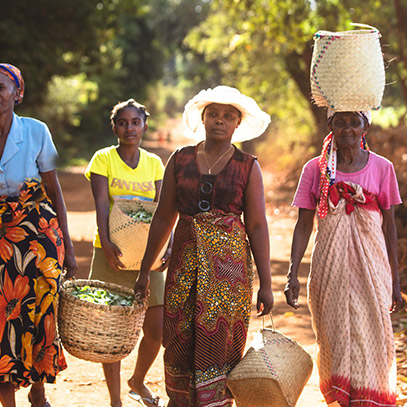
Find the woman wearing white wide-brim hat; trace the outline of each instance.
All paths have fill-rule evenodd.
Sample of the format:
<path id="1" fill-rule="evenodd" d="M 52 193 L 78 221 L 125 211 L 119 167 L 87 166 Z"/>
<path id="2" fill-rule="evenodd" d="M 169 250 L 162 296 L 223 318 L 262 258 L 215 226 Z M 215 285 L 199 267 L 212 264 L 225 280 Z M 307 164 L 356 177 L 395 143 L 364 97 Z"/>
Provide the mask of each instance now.
<path id="1" fill-rule="evenodd" d="M 149 281 L 149 271 L 179 215 L 167 278 L 165 295 L 163 344 L 166 349 L 164 354 L 167 393 L 170 399 L 169 406 L 199 406 L 214 405 L 231 406 L 233 401 L 226 387 L 226 375 L 240 360 L 244 351 L 251 308 L 253 271 L 250 250 L 253 254 L 260 280 L 257 302 L 258 316 L 269 313 L 273 304 L 270 267 L 269 242 L 261 171 L 255 157 L 236 148 L 231 142 L 246 140 L 262 135 L 270 121 L 269 116 L 260 109 L 254 100 L 227 86 L 221 86 L 202 91 L 187 103 L 183 116 L 187 132 L 201 141 L 196 145 L 181 148 L 172 155 L 166 167 L 161 195 L 151 226 L 148 244 L 135 290 L 145 296 Z"/>

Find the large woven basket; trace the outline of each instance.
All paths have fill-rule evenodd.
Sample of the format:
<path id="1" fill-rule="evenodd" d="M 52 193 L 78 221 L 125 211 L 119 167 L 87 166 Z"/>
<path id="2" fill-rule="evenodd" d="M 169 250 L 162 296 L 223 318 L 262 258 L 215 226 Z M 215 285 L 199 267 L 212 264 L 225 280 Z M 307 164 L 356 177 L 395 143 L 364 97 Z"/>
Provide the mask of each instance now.
<path id="1" fill-rule="evenodd" d="M 63 282 L 60 295 L 58 311 L 58 329 L 63 346 L 69 353 L 78 358 L 93 362 L 112 363 L 122 359 L 132 352 L 138 340 L 143 323 L 147 302 L 136 297 L 132 306 L 115 305 L 111 306 L 91 303 L 80 299 L 71 294 L 75 286 L 80 287 L 88 285 L 92 287 L 104 289 L 116 294 L 129 295 L 134 294 L 133 290 L 115 284 L 103 282 L 96 280 L 76 280 Z"/>
<path id="2" fill-rule="evenodd" d="M 380 32 L 372 26 L 368 29 L 354 30 L 340 32 L 318 31 L 314 36 L 314 45 L 310 75 L 311 89 L 313 101 L 320 107 L 328 107 L 340 111 L 361 111 L 376 110 L 380 108 L 385 85 L 385 73 L 383 57 L 380 44 Z"/>
<path id="3" fill-rule="evenodd" d="M 129 216 L 130 211 L 136 212 L 141 209 L 153 214 L 158 203 L 150 201 L 145 201 L 133 199 L 115 199 L 109 218 L 109 233 L 111 242 L 115 244 L 120 250 L 122 254 L 120 261 L 125 265 L 125 269 L 130 270 L 139 270 L 147 243 L 150 224 L 143 223 Z M 160 264 L 160 260 L 165 252 L 167 246 L 164 246 L 155 263 L 153 269 L 157 268 Z"/>
<path id="4" fill-rule="evenodd" d="M 227 376 L 227 385 L 233 396 L 238 407 L 294 407 L 311 374 L 313 365 L 311 357 L 294 341 L 274 329 L 262 329 L 257 333 L 244 357 Z"/>

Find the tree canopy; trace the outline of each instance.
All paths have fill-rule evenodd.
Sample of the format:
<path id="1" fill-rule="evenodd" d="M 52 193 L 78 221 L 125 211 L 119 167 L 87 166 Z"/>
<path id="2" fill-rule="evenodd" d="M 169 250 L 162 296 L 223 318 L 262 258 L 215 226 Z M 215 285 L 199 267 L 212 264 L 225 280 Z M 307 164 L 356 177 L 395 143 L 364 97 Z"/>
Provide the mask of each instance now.
<path id="1" fill-rule="evenodd" d="M 281 144 L 292 150 L 299 145 L 303 148 L 318 142 L 326 130 L 324 112 L 310 102 L 309 74 L 314 33 L 320 29 L 335 31 L 352 29 L 351 23 L 363 23 L 377 27 L 382 35 L 382 46 L 387 67 L 387 83 L 383 106 L 393 106 L 398 120 L 402 120 L 407 102 L 407 27 L 404 23 L 407 16 L 407 3 L 403 0 L 369 0 L 359 3 L 349 0 L 74 0 L 69 2 L 61 0 L 5 0 L 0 23 L 0 48 L 3 61 L 17 65 L 22 71 L 27 85 L 26 98 L 17 113 L 31 115 L 48 122 L 58 147 L 66 158 L 88 157 L 94 149 L 113 141 L 108 120 L 110 108 L 117 102 L 133 97 L 144 103 L 154 112 L 152 119 L 166 115 L 180 114 L 184 103 L 200 89 L 223 84 L 234 86 L 255 99 L 273 117 L 269 139 L 276 145 Z"/>

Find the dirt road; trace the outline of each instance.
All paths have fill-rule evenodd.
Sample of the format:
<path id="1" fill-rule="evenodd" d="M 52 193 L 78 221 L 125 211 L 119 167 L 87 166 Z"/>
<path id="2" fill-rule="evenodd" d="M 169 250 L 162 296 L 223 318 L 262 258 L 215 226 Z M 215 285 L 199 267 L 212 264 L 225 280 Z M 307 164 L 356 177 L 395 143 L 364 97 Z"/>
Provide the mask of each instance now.
<path id="1" fill-rule="evenodd" d="M 275 295 L 275 305 L 273 316 L 276 328 L 297 341 L 314 357 L 315 353 L 314 337 L 310 323 L 310 316 L 306 305 L 305 290 L 307 270 L 309 266 L 309 248 L 304 260 L 301 280 L 302 290 L 300 298 L 301 308 L 294 312 L 285 304 L 283 292 L 288 263 L 292 232 L 295 220 L 295 213 L 287 206 L 277 208 L 269 204 L 267 208 L 268 215 L 272 256 L 273 287 Z M 66 353 L 69 368 L 58 375 L 56 384 L 46 386 L 47 394 L 53 407 L 109 407 L 109 400 L 101 365 L 80 360 Z M 89 270 L 92 247 L 92 241 L 95 224 L 95 215 L 89 182 L 83 177 L 83 169 L 77 169 L 59 174 L 68 210 L 68 220 L 79 267 L 77 278 L 86 278 Z M 325 405 L 318 387 L 317 371 L 314 365 L 314 371 L 299 400 L 297 407 L 317 407 Z M 147 380 L 149 387 L 167 401 L 163 380 L 162 350 L 149 373 Z M 127 397 L 128 388 L 126 382 L 131 375 L 136 357 L 137 348 L 133 353 L 122 361 L 122 385 L 123 407 L 139 406 L 136 402 Z M 255 317 L 255 304 L 253 309 L 248 341 L 248 345 L 254 334 L 261 326 L 261 319 Z M 27 389 L 20 389 L 16 396 L 18 406 L 27 406 Z M 164 145 L 156 147 L 165 160 L 169 155 Z M 266 182 L 266 188 L 270 187 Z"/>

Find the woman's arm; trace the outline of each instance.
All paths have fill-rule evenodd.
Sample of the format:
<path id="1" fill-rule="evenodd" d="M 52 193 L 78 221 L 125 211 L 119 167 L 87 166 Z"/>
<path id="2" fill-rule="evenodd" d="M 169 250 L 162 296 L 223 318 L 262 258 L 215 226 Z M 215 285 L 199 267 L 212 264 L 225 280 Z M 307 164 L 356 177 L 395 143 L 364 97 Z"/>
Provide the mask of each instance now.
<path id="1" fill-rule="evenodd" d="M 244 220 L 248 237 L 260 280 L 260 286 L 257 297 L 257 306 L 258 316 L 265 315 L 271 311 L 274 302 L 272 290 L 270 262 L 270 252 L 268 228 L 265 211 L 265 203 L 262 176 L 259 164 L 255 160 L 246 189 L 245 194 Z"/>
<path id="2" fill-rule="evenodd" d="M 162 261 L 161 265 L 157 268 L 156 267 L 155 271 L 162 272 L 168 267 L 171 256 L 172 251 L 173 239 L 173 235 L 172 230 L 170 236 L 166 250 L 164 254 L 160 260 Z M 158 203 L 162 186 L 162 180 L 155 181 L 155 183 L 156 195 L 154 201 Z"/>
<path id="3" fill-rule="evenodd" d="M 154 202 L 158 202 L 161 193 L 162 183 L 164 181 L 160 180 L 158 180 L 154 182 L 155 186 L 155 195 Z"/>
<path id="4" fill-rule="evenodd" d="M 300 208 L 298 214 L 298 218 L 295 226 L 292 243 L 290 260 L 289 271 L 287 276 L 288 280 L 284 291 L 287 303 L 288 304 L 296 309 L 298 308 L 298 301 L 300 285 L 298 279 L 298 270 L 306 249 L 308 245 L 309 239 L 313 229 L 315 210 Z"/>
<path id="5" fill-rule="evenodd" d="M 66 270 L 65 278 L 71 278 L 77 273 L 77 265 L 74 253 L 73 245 L 69 233 L 68 228 L 66 207 L 56 170 L 40 173 L 46 192 L 51 200 L 57 215 L 58 223 L 63 235 L 65 251 L 64 265 L 63 265 Z"/>
<path id="6" fill-rule="evenodd" d="M 149 283 L 149 273 L 151 268 L 165 243 L 169 237 L 178 215 L 176 204 L 176 186 L 174 172 L 174 159 L 172 155 L 166 167 L 159 201 L 150 226 L 149 234 L 146 248 L 142 262 L 139 276 L 134 288 L 135 293 L 141 293 L 142 298 L 146 297 Z"/>
<path id="7" fill-rule="evenodd" d="M 99 236 L 102 248 L 109 266 L 115 270 L 119 271 L 126 266 L 120 261 L 121 252 L 118 247 L 110 241 L 109 234 L 109 216 L 110 204 L 109 195 L 108 178 L 102 175 L 91 173 L 90 179 L 92 191 L 94 199 L 96 211 L 96 218 Z"/>
<path id="8" fill-rule="evenodd" d="M 392 303 L 390 307 L 390 310 L 392 313 L 400 310 L 402 303 L 402 299 L 400 290 L 399 275 L 398 270 L 397 247 L 397 231 L 395 223 L 394 212 L 394 208 L 393 206 L 388 210 L 382 210 L 383 220 L 382 228 L 385 239 L 388 257 L 391 268 L 392 274 L 393 285 L 392 294 Z"/>

